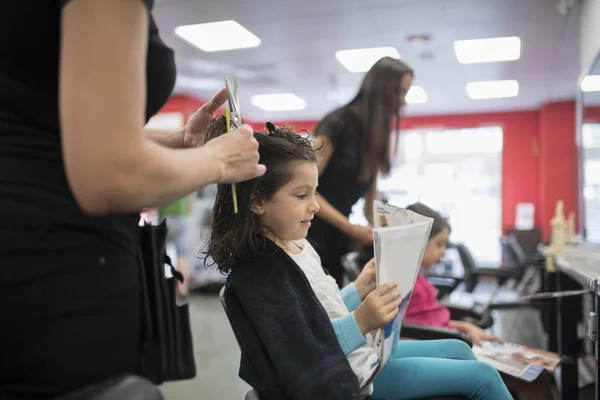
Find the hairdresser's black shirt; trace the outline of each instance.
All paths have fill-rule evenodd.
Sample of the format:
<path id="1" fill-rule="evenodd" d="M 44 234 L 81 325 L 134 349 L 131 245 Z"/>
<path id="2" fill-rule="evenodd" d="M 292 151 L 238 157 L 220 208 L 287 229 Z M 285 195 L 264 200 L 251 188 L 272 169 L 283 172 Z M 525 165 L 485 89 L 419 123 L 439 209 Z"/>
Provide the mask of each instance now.
<path id="1" fill-rule="evenodd" d="M 334 151 L 323 173 L 319 178 L 319 195 L 324 197 L 328 202 L 345 216 L 349 216 L 352 210 L 352 206 L 362 197 L 366 195 L 373 182 L 373 178 L 363 182 L 359 178 L 361 168 L 362 152 L 362 125 L 359 119 L 352 111 L 345 109 L 340 109 L 326 116 L 315 129 L 315 134 L 329 137 L 334 147 Z M 350 239 L 332 225 L 319 218 L 315 218 L 308 234 L 308 239 L 318 252 L 324 263 L 331 273 L 336 274 L 336 268 L 331 265 L 330 258 L 338 259 L 340 255 L 350 250 Z"/>
<path id="2" fill-rule="evenodd" d="M 91 217 L 83 213 L 75 201 L 67 183 L 61 150 L 58 105 L 58 91 L 60 20 L 61 9 L 69 1 L 51 0 L 14 0 L 2 2 L 0 6 L 0 255 L 80 249 L 107 246 L 124 251 L 135 251 L 137 243 L 137 228 L 139 214 L 117 215 L 106 217 Z M 175 70 L 173 53 L 159 38 L 157 26 L 150 15 L 147 63 L 147 90 L 146 121 L 158 111 L 167 100 L 174 86 Z M 154 0 L 145 0 L 148 10 L 152 8 Z"/>
<path id="3" fill-rule="evenodd" d="M 346 109 L 342 109 L 326 116 L 319 124 L 315 130 L 317 135 L 323 135 L 329 137 L 334 147 L 334 151 L 324 171 L 319 179 L 319 193 L 340 212 L 346 216 L 350 214 L 353 206 L 361 197 L 365 196 L 371 186 L 373 179 L 362 182 L 359 178 L 361 168 L 362 152 L 362 126 L 360 121 L 352 111 Z"/>

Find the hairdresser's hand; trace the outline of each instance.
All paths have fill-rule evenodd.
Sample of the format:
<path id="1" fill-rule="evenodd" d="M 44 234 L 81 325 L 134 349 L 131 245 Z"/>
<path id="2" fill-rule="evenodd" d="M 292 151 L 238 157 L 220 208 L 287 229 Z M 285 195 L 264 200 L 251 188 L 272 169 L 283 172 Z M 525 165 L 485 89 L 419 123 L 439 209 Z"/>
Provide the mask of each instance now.
<path id="1" fill-rule="evenodd" d="M 252 129 L 247 125 L 242 125 L 240 128 L 226 134 L 217 137 L 204 144 L 207 152 L 216 162 L 211 165 L 207 165 L 208 168 L 216 168 L 218 175 L 217 183 L 233 183 L 248 180 L 263 175 L 266 171 L 266 166 L 259 164 L 258 143 L 254 137 Z"/>
<path id="2" fill-rule="evenodd" d="M 355 281 L 355 285 L 359 296 L 362 301 L 369 293 L 371 293 L 376 287 L 375 265 L 375 261 L 376 260 L 372 259 L 364 266 L 362 271 Z"/>
<path id="3" fill-rule="evenodd" d="M 203 146 L 205 140 L 206 131 L 209 124 L 215 117 L 217 111 L 228 99 L 228 94 L 227 89 L 221 89 L 215 96 L 196 111 L 190 118 L 184 129 L 183 144 L 184 148 L 191 148 Z"/>
<path id="4" fill-rule="evenodd" d="M 354 312 L 355 319 L 359 328 L 364 335 L 370 331 L 384 327 L 388 323 L 397 315 L 399 306 L 402 300 L 400 295 L 396 289 L 397 283 L 385 283 L 367 295 L 365 299 L 361 304 Z"/>
<path id="5" fill-rule="evenodd" d="M 347 235 L 364 245 L 372 245 L 373 241 L 372 227 L 370 226 L 359 225 L 355 224 L 352 224 L 347 227 L 346 232 Z"/>

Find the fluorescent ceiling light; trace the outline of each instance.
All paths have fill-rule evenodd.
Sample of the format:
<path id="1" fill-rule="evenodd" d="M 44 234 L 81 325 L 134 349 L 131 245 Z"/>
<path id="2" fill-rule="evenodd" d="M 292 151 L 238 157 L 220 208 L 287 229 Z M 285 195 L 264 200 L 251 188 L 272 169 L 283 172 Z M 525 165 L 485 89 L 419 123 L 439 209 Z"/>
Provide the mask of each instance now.
<path id="1" fill-rule="evenodd" d="M 584 92 L 591 92 L 600 91 L 600 75 L 588 75 L 582 80 L 581 85 L 581 90 Z"/>
<path id="2" fill-rule="evenodd" d="M 427 102 L 428 98 L 426 93 L 422 87 L 418 86 L 411 86 L 410 90 L 408 92 L 405 97 L 405 99 L 406 103 L 411 104 L 419 104 Z"/>
<path id="3" fill-rule="evenodd" d="M 275 94 L 253 95 L 250 102 L 257 107 L 267 111 L 288 111 L 301 110 L 305 109 L 307 104 L 305 100 L 291 93 L 286 93 L 282 94 Z"/>
<path id="4" fill-rule="evenodd" d="M 495 38 L 454 41 L 454 48 L 458 61 L 462 64 L 494 62 L 519 60 L 521 51 L 521 41 L 519 37 L 503 37 L 499 38 Z"/>
<path id="5" fill-rule="evenodd" d="M 348 50 L 341 50 L 336 52 L 335 55 L 338 61 L 347 69 L 351 72 L 355 73 L 368 71 L 378 60 L 386 56 L 398 59 L 400 55 L 396 49 L 392 47 L 379 47 L 377 48 L 371 48 Z"/>
<path id="6" fill-rule="evenodd" d="M 175 27 L 175 34 L 200 49 L 207 52 L 212 52 L 256 47 L 261 44 L 261 40 L 245 28 L 235 21 L 231 20 L 224 21 L 181 26 Z"/>
<path id="7" fill-rule="evenodd" d="M 519 94 L 519 83 L 515 80 L 504 80 L 500 81 L 471 82 L 466 85 L 467 95 L 472 99 L 491 99 L 515 97 Z"/>

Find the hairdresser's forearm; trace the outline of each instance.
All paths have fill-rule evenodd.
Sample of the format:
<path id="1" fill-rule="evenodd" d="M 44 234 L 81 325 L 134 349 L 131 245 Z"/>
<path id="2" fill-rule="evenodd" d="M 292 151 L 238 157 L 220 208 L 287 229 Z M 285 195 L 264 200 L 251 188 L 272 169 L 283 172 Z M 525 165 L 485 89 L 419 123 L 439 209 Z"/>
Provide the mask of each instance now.
<path id="1" fill-rule="evenodd" d="M 166 147 L 174 149 L 180 149 L 184 147 L 184 128 L 173 130 L 164 130 L 144 128 L 143 132 L 144 138 L 152 141 Z"/>
<path id="2" fill-rule="evenodd" d="M 346 233 L 351 225 L 347 217 L 345 216 L 326 200 L 323 196 L 319 195 L 317 199 L 320 207 L 320 209 L 316 216 L 322 219 L 331 225 L 332 225 L 341 231 Z"/>
<path id="3" fill-rule="evenodd" d="M 204 186 L 218 181 L 222 172 L 220 162 L 215 154 L 205 147 L 190 149 L 175 150 L 163 147 L 152 141 L 144 140 L 139 151 L 132 157 L 114 160 L 100 178 L 88 186 L 89 190 L 80 190 L 78 200 L 86 212 L 98 215 L 114 213 L 133 212 L 146 208 L 156 207 L 175 201 Z"/>
<path id="4" fill-rule="evenodd" d="M 373 226 L 374 224 L 373 218 L 374 214 L 374 209 L 373 202 L 365 201 L 365 204 L 363 210 L 365 217 L 366 218 L 369 225 Z"/>

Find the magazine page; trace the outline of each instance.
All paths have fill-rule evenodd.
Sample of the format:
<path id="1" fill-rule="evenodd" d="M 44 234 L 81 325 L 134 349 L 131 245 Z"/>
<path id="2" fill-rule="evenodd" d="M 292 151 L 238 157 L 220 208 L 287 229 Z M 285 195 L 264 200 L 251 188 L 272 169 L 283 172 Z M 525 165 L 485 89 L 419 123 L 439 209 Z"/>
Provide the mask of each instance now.
<path id="1" fill-rule="evenodd" d="M 375 336 L 374 347 L 378 353 L 380 361 L 378 368 L 373 377 L 383 368 L 395 350 L 400 336 L 400 331 L 412 292 L 420 267 L 424 251 L 427 243 L 433 220 L 410 211 L 378 202 L 374 202 L 374 218 L 375 228 L 373 232 L 375 260 L 376 264 L 376 281 L 378 286 L 388 282 L 396 282 L 400 293 L 403 299 L 400 305 L 398 314 L 388 325 L 378 331 Z"/>
<path id="2" fill-rule="evenodd" d="M 560 355 L 511 343 L 484 342 L 481 346 L 473 345 L 473 352 L 480 361 L 485 362 L 493 366 L 499 371 L 528 382 L 534 381 L 545 370 L 552 374 L 562 359 Z"/>

